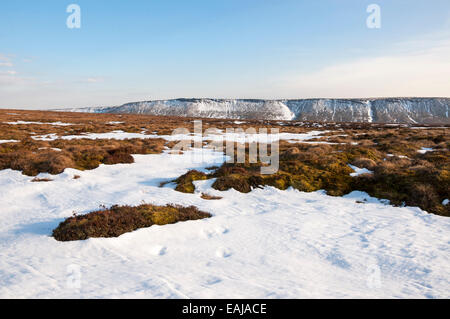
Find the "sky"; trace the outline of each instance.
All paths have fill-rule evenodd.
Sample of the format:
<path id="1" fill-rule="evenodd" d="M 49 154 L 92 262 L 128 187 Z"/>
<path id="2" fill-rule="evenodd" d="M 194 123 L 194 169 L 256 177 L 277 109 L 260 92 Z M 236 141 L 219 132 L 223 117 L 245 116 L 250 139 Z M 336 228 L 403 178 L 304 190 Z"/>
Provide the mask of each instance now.
<path id="1" fill-rule="evenodd" d="M 39 0 L 1 0 L 0 5 L 0 108 L 38 109 L 120 105 L 127 102 L 185 97 L 286 99 L 323 97 L 334 98 L 402 96 L 450 97 L 450 0 L 444 0 L 242 0 Z M 67 6 L 77 4 L 80 9 L 80 28 L 67 28 Z M 366 10 L 370 4 L 377 4 L 380 9 L 380 28 L 369 28 L 366 21 L 373 13 Z"/>

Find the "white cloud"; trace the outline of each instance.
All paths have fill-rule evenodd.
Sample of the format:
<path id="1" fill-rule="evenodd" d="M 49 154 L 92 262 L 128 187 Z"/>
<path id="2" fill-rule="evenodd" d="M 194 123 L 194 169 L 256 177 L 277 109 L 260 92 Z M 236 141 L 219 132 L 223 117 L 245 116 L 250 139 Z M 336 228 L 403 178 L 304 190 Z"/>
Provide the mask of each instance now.
<path id="1" fill-rule="evenodd" d="M 327 66 L 318 71 L 307 74 L 282 78 L 277 84 L 278 89 L 283 92 L 286 97 L 371 97 L 394 96 L 450 96 L 450 40 L 444 40 L 437 43 L 433 42 L 433 46 L 427 47 L 428 42 L 419 47 L 416 42 L 412 51 L 398 55 L 389 55 L 365 58 L 350 62 Z"/>
<path id="2" fill-rule="evenodd" d="M 10 71 L 0 72 L 0 101 L 3 97 L 3 93 L 14 93 L 18 90 L 25 90 L 33 84 L 34 80 L 31 78 L 17 76 L 17 72 L 12 70 Z"/>
<path id="3" fill-rule="evenodd" d="M 8 57 L 8 56 L 1 54 L 0 55 L 0 67 L 13 67 L 13 62 L 12 64 L 11 58 Z"/>

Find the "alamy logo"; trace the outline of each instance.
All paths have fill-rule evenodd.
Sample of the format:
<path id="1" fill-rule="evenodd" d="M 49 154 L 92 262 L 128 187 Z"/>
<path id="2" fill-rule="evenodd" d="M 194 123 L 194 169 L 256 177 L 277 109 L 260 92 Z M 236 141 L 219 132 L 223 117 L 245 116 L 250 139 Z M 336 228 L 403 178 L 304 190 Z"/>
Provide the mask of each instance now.
<path id="1" fill-rule="evenodd" d="M 380 29 L 381 27 L 381 9 L 379 5 L 375 4 L 370 4 L 367 8 L 367 13 L 370 13 L 366 21 L 366 24 L 369 29 Z"/>
<path id="2" fill-rule="evenodd" d="M 80 29 L 81 27 L 81 9 L 79 5 L 75 4 L 71 4 L 67 7 L 66 12 L 71 14 L 67 17 L 66 24 L 68 29 Z"/>
<path id="3" fill-rule="evenodd" d="M 187 128 L 177 128 L 172 133 L 173 139 L 179 141 L 171 150 L 175 152 L 189 151 L 192 147 L 198 151 L 192 154 L 194 163 L 205 163 L 203 150 L 208 149 L 225 154 L 228 163 L 246 163 L 246 157 L 249 163 L 258 163 L 258 160 L 263 164 L 260 170 L 261 174 L 266 175 L 275 174 L 279 168 L 279 130 L 273 127 L 268 134 L 268 128 L 260 128 L 258 131 L 252 127 L 245 130 L 241 128 L 226 128 L 225 134 L 216 128 L 208 128 L 203 132 L 201 120 L 194 120 L 194 134 L 191 134 Z M 248 158 L 246 154 L 247 146 L 248 144 Z M 208 140 L 209 144 L 205 145 Z"/>

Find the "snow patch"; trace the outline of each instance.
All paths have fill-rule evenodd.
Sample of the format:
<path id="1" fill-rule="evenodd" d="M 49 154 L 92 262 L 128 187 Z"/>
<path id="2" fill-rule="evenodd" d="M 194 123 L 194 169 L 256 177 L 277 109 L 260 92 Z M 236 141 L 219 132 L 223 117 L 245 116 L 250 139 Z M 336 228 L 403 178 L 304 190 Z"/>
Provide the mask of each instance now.
<path id="1" fill-rule="evenodd" d="M 0 144 L 9 143 L 16 143 L 20 141 L 15 140 L 0 140 Z"/>
<path id="2" fill-rule="evenodd" d="M 32 124 L 41 125 L 45 125 L 62 126 L 68 126 L 77 125 L 75 124 L 70 123 L 54 122 L 45 123 L 43 122 L 35 122 L 21 121 L 18 121 L 14 122 L 5 122 L 6 124 L 13 125 L 28 125 Z"/>
<path id="3" fill-rule="evenodd" d="M 434 151 L 433 148 L 428 148 L 422 147 L 421 149 L 416 152 L 418 152 L 422 154 L 426 154 L 425 153 Z"/>
<path id="4" fill-rule="evenodd" d="M 260 133 L 254 134 L 240 133 L 236 132 L 230 133 L 224 133 L 220 130 L 217 130 L 215 134 L 200 135 L 192 133 L 187 134 L 162 135 L 138 133 L 129 133 L 119 130 L 106 133 L 89 133 L 78 135 L 59 136 L 55 133 L 38 136 L 32 136 L 33 140 L 52 141 L 59 139 L 67 140 L 80 139 L 115 139 L 119 140 L 130 139 L 154 139 L 161 138 L 170 141 L 192 140 L 193 141 L 218 141 L 225 140 L 242 143 L 246 142 L 250 143 L 254 142 L 265 143 L 275 142 L 281 140 L 286 140 L 296 142 L 306 141 L 314 138 L 328 132 L 329 131 L 312 131 L 305 133 L 286 133 L 264 134 Z M 317 144 L 321 142 L 313 142 Z"/>
<path id="5" fill-rule="evenodd" d="M 355 177 L 364 174 L 373 174 L 373 171 L 371 171 L 365 168 L 359 168 L 353 165 L 348 164 L 348 166 L 354 170 L 355 172 L 350 174 L 350 176 Z"/>

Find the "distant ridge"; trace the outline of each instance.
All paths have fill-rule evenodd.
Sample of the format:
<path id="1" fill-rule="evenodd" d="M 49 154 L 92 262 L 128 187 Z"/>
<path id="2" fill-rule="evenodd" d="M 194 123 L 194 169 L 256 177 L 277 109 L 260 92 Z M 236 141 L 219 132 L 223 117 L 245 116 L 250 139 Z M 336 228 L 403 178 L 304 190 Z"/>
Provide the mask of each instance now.
<path id="1" fill-rule="evenodd" d="M 286 120 L 321 121 L 350 122 L 406 123 L 425 124 L 450 124 L 449 114 L 450 98 L 382 98 L 360 99 L 329 99 L 325 98 L 307 99 L 266 100 L 260 99 L 221 99 L 199 98 L 179 98 L 181 99 L 147 101 L 128 103 L 120 106 L 104 107 L 95 107 L 72 109 L 59 109 L 58 111 L 101 113 L 112 113 L 161 115 L 174 116 L 213 118 L 246 119 Z"/>

